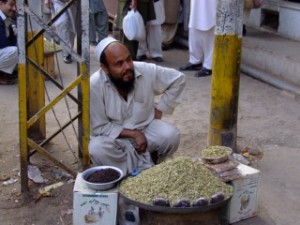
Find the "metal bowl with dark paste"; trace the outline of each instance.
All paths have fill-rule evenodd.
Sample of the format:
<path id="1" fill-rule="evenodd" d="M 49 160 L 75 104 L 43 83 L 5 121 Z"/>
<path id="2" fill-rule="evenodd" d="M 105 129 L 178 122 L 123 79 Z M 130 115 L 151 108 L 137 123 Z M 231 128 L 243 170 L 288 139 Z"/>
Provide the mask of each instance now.
<path id="1" fill-rule="evenodd" d="M 122 179 L 123 175 L 122 171 L 119 168 L 111 166 L 95 166 L 97 167 L 92 167 L 82 172 L 82 176 L 83 180 L 89 188 L 93 189 L 94 190 L 107 190 L 112 188 L 116 186 L 118 182 Z"/>

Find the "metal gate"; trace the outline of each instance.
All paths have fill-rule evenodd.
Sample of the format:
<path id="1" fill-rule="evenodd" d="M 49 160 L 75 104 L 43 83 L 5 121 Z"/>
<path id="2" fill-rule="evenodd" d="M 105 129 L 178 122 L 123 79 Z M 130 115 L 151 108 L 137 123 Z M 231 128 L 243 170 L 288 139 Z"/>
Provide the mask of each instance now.
<path id="1" fill-rule="evenodd" d="M 88 145 L 89 141 L 89 66 L 88 15 L 89 2 L 84 0 L 71 0 L 66 3 L 62 10 L 53 16 L 48 22 L 44 22 L 41 15 L 41 5 L 44 1 L 28 0 L 17 0 L 17 11 L 19 62 L 18 68 L 19 76 L 19 123 L 20 143 L 21 187 L 22 192 L 28 191 L 28 167 L 31 157 L 37 153 L 47 160 L 70 174 L 74 176 L 79 168 L 75 169 L 65 163 L 62 158 L 56 158 L 50 143 L 55 143 L 54 138 L 61 134 L 68 142 L 68 136 L 64 132 L 72 126 L 78 143 L 78 158 L 82 159 L 83 167 L 87 167 L 89 164 Z M 66 43 L 55 30 L 53 25 L 61 15 L 67 11 L 69 7 L 76 5 L 76 28 L 77 36 L 74 49 L 69 47 L 68 51 L 76 62 L 74 74 L 74 78 L 66 84 L 62 83 L 63 79 L 56 80 L 45 68 L 44 61 L 44 40 L 43 35 L 46 31 L 53 41 L 59 41 L 63 47 Z M 55 107 L 62 103 L 64 101 L 67 109 L 67 113 L 57 113 Z M 60 78 L 62 72 L 60 66 L 59 53 L 55 54 L 56 60 L 55 64 Z M 59 121 L 61 115 L 64 118 L 63 123 Z M 73 108 L 72 114 L 70 108 L 71 103 Z M 56 150 L 61 151 L 59 145 Z M 55 121 L 59 125 L 53 125 Z M 52 129 L 46 129 L 49 125 Z M 78 120 L 77 124 L 73 123 Z"/>

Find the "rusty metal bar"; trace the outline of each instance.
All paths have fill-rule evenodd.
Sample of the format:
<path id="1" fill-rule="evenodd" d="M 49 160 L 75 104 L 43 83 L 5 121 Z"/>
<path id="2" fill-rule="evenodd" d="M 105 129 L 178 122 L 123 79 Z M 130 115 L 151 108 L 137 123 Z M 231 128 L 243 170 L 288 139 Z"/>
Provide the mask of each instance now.
<path id="1" fill-rule="evenodd" d="M 31 147 L 35 149 L 42 155 L 47 159 L 48 159 L 64 170 L 70 174 L 74 177 L 76 176 L 76 172 L 75 172 L 71 169 L 66 166 L 57 159 L 50 154 L 47 150 L 40 146 L 31 139 L 29 137 L 27 140 L 29 147 Z"/>
<path id="2" fill-rule="evenodd" d="M 64 88 L 63 86 L 50 76 L 48 72 L 44 70 L 44 68 L 39 66 L 39 65 L 29 58 L 27 58 L 27 61 L 31 63 L 37 70 L 41 71 L 42 75 L 43 74 L 54 84 L 61 90 L 65 89 Z M 79 100 L 70 93 L 67 93 L 67 97 L 68 96 L 75 102 L 80 105 L 82 103 Z"/>
<path id="3" fill-rule="evenodd" d="M 62 125 L 60 129 L 59 129 L 53 133 L 47 138 L 40 143 L 39 142 L 39 146 L 43 146 L 47 144 L 49 142 L 61 132 L 71 124 L 77 119 L 78 119 L 81 114 L 81 112 L 78 113 L 78 114 L 69 121 L 63 125 Z M 34 149 L 29 153 L 29 157 L 33 155 L 36 151 Z"/>

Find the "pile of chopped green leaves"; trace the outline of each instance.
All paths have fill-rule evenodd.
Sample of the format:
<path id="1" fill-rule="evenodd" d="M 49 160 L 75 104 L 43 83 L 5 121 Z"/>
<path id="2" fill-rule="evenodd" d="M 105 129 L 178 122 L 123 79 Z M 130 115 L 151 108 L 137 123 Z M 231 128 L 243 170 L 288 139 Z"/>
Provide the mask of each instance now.
<path id="1" fill-rule="evenodd" d="M 186 157 L 177 157 L 169 161 L 165 162 L 144 171 L 136 177 L 128 177 L 121 182 L 120 191 L 124 196 L 132 200 L 146 204 L 152 204 L 152 200 L 156 198 L 163 198 L 168 199 L 172 204 L 175 201 L 182 199 L 187 199 L 190 201 L 203 197 L 210 199 L 212 195 L 218 192 L 223 192 L 226 199 L 232 195 L 232 187 L 223 182 L 204 166 L 190 158 Z"/>
<path id="2" fill-rule="evenodd" d="M 201 156 L 204 158 L 218 158 L 228 156 L 231 152 L 228 147 L 222 146 L 211 146 L 204 148 L 201 152 Z"/>

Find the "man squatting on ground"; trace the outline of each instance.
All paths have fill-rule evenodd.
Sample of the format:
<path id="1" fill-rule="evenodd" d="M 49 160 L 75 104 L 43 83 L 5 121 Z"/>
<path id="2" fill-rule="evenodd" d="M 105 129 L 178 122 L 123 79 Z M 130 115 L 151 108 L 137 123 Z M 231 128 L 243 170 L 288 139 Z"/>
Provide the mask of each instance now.
<path id="1" fill-rule="evenodd" d="M 172 113 L 174 109 L 182 100 L 182 94 L 185 84 L 185 75 L 177 70 L 167 68 L 144 62 L 133 62 L 128 50 L 123 44 L 111 37 L 107 37 L 98 44 L 95 50 L 96 56 L 100 63 L 100 70 L 96 72 L 91 76 L 90 83 L 90 106 L 91 138 L 89 146 L 89 150 L 92 162 L 96 165 L 108 165 L 120 168 L 124 173 L 124 175 L 131 173 L 134 169 L 146 169 L 163 160 L 167 156 L 169 156 L 177 150 L 180 140 L 180 136 L 179 132 L 175 126 L 165 121 L 161 120 L 163 113 Z M 154 162 L 150 156 L 157 152 L 158 161 Z M 155 104 L 155 95 L 161 95 L 159 101 Z"/>
<path id="2" fill-rule="evenodd" d="M 18 62 L 18 57 L 17 38 L 16 34 L 17 34 L 15 23 L 16 9 L 15 0 L 0 0 L 0 84 L 12 84 L 16 83 L 17 75 L 16 70 L 16 66 Z"/>

